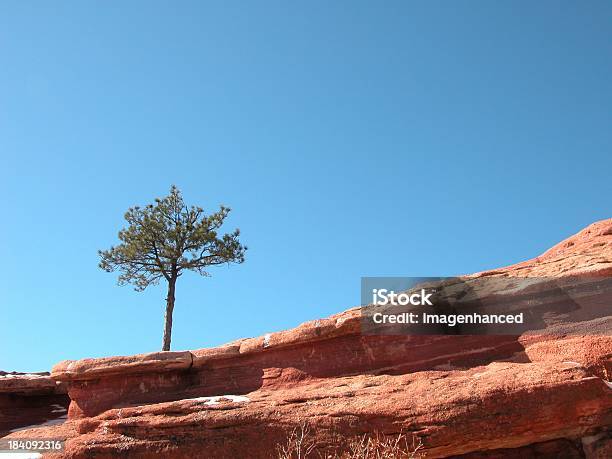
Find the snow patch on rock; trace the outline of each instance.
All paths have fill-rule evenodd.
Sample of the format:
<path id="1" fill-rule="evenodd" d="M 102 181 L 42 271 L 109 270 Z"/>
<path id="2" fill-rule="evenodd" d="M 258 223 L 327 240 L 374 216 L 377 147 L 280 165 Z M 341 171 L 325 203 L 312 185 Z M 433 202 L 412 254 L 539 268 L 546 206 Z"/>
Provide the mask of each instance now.
<path id="1" fill-rule="evenodd" d="M 28 452 L 23 453 L 17 452 L 10 452 L 8 453 L 3 453 L 2 456 L 3 459 L 37 459 L 42 458 L 42 454 L 40 453 Z"/>
<path id="2" fill-rule="evenodd" d="M 9 374 L 11 373 L 4 375 L 0 375 L 0 379 L 47 379 L 50 377 L 47 375 L 43 375 L 26 373 L 16 374 Z"/>
<path id="3" fill-rule="evenodd" d="M 200 397 L 191 399 L 191 400 L 204 402 L 205 405 L 216 405 L 220 404 L 224 400 L 228 400 L 235 403 L 244 402 L 249 402 L 250 400 L 247 396 L 233 395 L 219 395 L 221 396 Z"/>

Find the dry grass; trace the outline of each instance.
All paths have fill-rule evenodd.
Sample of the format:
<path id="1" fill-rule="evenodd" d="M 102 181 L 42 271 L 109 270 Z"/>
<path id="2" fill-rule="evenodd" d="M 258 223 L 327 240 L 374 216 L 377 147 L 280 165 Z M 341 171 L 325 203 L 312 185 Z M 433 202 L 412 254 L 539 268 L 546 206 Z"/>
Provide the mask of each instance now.
<path id="1" fill-rule="evenodd" d="M 406 434 L 385 435 L 377 432 L 371 435 L 366 434 L 360 437 L 348 439 L 346 443 L 337 447 L 338 452 L 330 454 L 316 451 L 316 443 L 310 435 L 310 427 L 306 424 L 302 424 L 299 428 L 295 428 L 290 434 L 285 444 L 277 446 L 278 459 L 309 459 L 313 458 L 324 459 L 415 459 L 425 457 L 422 451 L 423 447 L 421 439 L 412 434 L 410 441 Z"/>
<path id="2" fill-rule="evenodd" d="M 313 439 L 309 436 L 310 430 L 308 424 L 303 424 L 298 428 L 293 429 L 284 445 L 278 445 L 277 447 L 278 459 L 304 459 L 312 457 L 312 453 L 316 445 Z"/>
<path id="3" fill-rule="evenodd" d="M 338 458 L 345 459 L 414 459 L 422 457 L 421 451 L 423 447 L 421 439 L 413 435 L 410 441 L 406 435 L 402 433 L 389 436 L 384 435 L 377 432 L 373 435 L 365 435 L 348 443 L 348 449 Z"/>

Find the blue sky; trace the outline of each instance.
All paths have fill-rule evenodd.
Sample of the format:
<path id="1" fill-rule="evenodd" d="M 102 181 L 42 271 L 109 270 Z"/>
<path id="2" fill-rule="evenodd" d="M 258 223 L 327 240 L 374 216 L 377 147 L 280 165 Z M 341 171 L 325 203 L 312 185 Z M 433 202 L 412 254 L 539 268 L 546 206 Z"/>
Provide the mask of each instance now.
<path id="1" fill-rule="evenodd" d="M 97 269 L 97 251 L 114 243 L 126 209 L 165 194 L 173 182 L 181 188 L 187 201 L 213 211 L 221 202 L 233 208 L 227 229 L 239 226 L 249 250 L 245 264 L 214 269 L 211 279 L 185 274 L 178 283 L 172 349 L 201 348 L 289 327 L 359 304 L 360 276 L 440 276 L 467 273 L 513 263 L 534 256 L 593 221 L 611 216 L 612 168 L 612 7 L 609 2 L 527 1 L 487 2 L 390 1 L 234 2 L 56 2 L 4 1 L 0 6 L 0 190 L 4 199 L 0 234 L 0 370 L 45 371 L 59 360 L 154 351 L 160 349 L 165 291 L 161 285 L 141 293 L 116 285 L 116 276 Z"/>

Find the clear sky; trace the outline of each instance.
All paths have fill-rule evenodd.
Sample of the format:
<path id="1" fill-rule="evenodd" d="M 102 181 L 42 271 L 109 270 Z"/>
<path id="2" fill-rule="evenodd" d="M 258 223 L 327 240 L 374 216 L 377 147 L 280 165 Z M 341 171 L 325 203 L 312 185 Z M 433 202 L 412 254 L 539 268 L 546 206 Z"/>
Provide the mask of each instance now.
<path id="1" fill-rule="evenodd" d="M 185 274 L 178 283 L 172 349 L 194 349 L 282 329 L 359 304 L 360 276 L 440 276 L 467 273 L 512 263 L 534 256 L 592 222 L 612 216 L 612 2 L 528 1 L 395 1 L 91 2 L 4 1 L 0 3 L 0 186 L 3 222 L 0 226 L 0 370 L 44 371 L 60 360 L 155 351 L 161 347 L 165 290 L 162 285 L 140 293 L 116 285 L 116 276 L 97 269 L 97 251 L 114 243 L 126 209 L 165 194 L 173 183 L 182 188 L 186 201 L 214 211 L 221 202 L 233 209 L 227 230 L 239 226 L 249 250 L 245 264 L 213 269 L 211 279 Z"/>

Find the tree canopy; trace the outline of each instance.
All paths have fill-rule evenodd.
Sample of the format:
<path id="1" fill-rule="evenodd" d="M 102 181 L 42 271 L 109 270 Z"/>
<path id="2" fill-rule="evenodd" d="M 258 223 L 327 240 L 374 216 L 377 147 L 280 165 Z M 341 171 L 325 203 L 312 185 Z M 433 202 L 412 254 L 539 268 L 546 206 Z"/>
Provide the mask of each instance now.
<path id="1" fill-rule="evenodd" d="M 228 207 L 223 206 L 216 212 L 206 216 L 202 207 L 185 205 L 180 190 L 173 185 L 168 196 L 156 199 L 154 204 L 150 204 L 143 208 L 136 206 L 129 209 L 124 217 L 128 225 L 118 233 L 121 244 L 98 252 L 101 258 L 99 267 L 108 272 L 120 271 L 119 285 L 132 284 L 136 290 L 140 291 L 164 278 L 168 281 L 179 276 L 186 270 L 195 271 L 204 276 L 209 276 L 207 269 L 211 266 L 229 263 L 244 263 L 246 247 L 239 242 L 240 230 L 236 229 L 230 233 L 219 235 L 219 231 L 230 211 Z"/>

